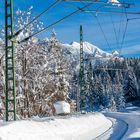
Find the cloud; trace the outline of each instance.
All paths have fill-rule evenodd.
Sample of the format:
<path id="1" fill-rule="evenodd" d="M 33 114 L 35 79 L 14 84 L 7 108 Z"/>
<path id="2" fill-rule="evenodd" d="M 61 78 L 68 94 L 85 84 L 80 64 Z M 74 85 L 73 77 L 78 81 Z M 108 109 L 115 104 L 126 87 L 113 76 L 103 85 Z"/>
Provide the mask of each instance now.
<path id="1" fill-rule="evenodd" d="M 125 56 L 134 56 L 139 54 L 140 50 L 140 45 L 134 45 L 136 46 L 132 46 L 126 47 L 121 50 L 121 54 Z"/>

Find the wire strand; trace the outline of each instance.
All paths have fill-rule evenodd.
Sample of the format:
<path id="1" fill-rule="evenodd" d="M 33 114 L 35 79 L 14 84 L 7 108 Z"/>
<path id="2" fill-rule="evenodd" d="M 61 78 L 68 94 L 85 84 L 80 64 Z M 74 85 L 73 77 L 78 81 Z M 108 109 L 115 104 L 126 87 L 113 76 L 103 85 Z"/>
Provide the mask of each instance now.
<path id="1" fill-rule="evenodd" d="M 120 49 L 119 54 L 121 55 L 123 47 L 124 47 L 124 44 L 126 36 L 128 25 L 128 20 L 129 22 L 127 13 L 126 8 L 126 6 L 124 10 L 125 10 L 126 21 L 125 28 L 125 30 L 124 31 L 122 40 Z M 125 2 L 125 0 L 122 1 Z"/>
<path id="2" fill-rule="evenodd" d="M 97 0 L 93 2 L 88 4 L 77 10 L 71 13 L 64 17 L 59 20 L 58 20 L 55 22 L 51 24 L 45 28 L 41 30 L 34 33 L 28 37 L 24 39 L 17 43 L 21 43 L 24 42 L 28 40 L 32 37 L 50 28 L 51 27 L 52 27 L 66 19 L 76 14 L 82 10 L 96 3 L 96 1 L 99 1 Z"/>
<path id="3" fill-rule="evenodd" d="M 107 44 L 110 50 L 111 50 L 111 48 L 110 43 L 109 43 L 104 31 L 100 22 L 97 16 L 95 16 L 95 18 L 99 26 L 102 33 Z"/>
<path id="4" fill-rule="evenodd" d="M 113 18 L 111 14 L 109 14 L 110 16 L 111 22 L 112 24 L 115 37 L 117 46 L 119 46 L 119 43 L 117 35 L 117 30 L 116 30 Z M 111 10 L 110 9 L 110 11 L 111 11 Z"/>
<path id="5" fill-rule="evenodd" d="M 121 43 L 121 47 L 119 52 L 120 56 L 121 54 L 125 40 L 126 36 L 126 34 L 128 26 L 128 19 L 125 26 L 125 28 L 122 41 Z"/>
<path id="6" fill-rule="evenodd" d="M 121 45 L 120 41 L 120 37 L 122 25 L 123 15 L 121 14 L 119 25 L 118 34 L 118 36 L 119 48 L 122 47 L 119 45 Z M 122 11 L 123 13 L 123 8 Z"/>
<path id="7" fill-rule="evenodd" d="M 97 15 L 96 17 L 92 12 L 91 14 L 96 20 L 99 26 L 105 40 L 107 45 L 110 49 L 111 51 L 111 47 L 105 34 L 100 22 L 98 18 L 97 19 Z M 79 1 L 82 3 L 83 3 L 82 0 Z M 90 10 L 88 7 L 87 10 Z"/>

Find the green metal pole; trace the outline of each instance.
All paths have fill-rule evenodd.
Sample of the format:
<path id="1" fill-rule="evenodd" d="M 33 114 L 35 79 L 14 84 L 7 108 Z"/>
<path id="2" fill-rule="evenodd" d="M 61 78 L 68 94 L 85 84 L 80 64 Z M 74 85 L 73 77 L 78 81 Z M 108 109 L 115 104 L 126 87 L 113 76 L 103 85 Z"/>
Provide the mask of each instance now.
<path id="1" fill-rule="evenodd" d="M 80 109 L 81 111 L 85 111 L 85 101 L 84 86 L 84 65 L 83 50 L 83 29 L 81 24 L 80 29 L 80 66 L 79 79 L 80 93 Z"/>
<path id="2" fill-rule="evenodd" d="M 9 121 L 9 118 L 13 118 L 11 119 L 16 120 L 16 101 L 15 84 L 15 70 L 14 53 L 14 44 L 12 40 L 11 42 L 11 38 L 13 37 L 14 32 L 13 15 L 13 0 L 5 0 L 5 85 L 6 107 L 6 121 Z"/>

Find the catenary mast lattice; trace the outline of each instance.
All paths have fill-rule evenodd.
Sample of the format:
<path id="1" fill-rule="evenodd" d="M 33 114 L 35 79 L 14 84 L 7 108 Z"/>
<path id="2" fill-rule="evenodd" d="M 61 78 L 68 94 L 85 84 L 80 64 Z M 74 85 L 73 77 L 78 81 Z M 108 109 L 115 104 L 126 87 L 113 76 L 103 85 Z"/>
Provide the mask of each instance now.
<path id="1" fill-rule="evenodd" d="M 13 0 L 5 0 L 5 85 L 6 109 L 6 121 L 11 120 L 16 120 L 16 105 L 15 88 L 15 74 L 14 57 L 14 44 L 12 40 L 11 42 L 11 37 L 12 39 L 14 31 L 13 20 Z"/>
<path id="2" fill-rule="evenodd" d="M 81 112 L 83 110 L 85 110 L 85 100 L 84 85 L 84 65 L 83 50 L 83 29 L 81 24 L 80 29 L 80 64 L 79 79 L 79 84 L 80 88 L 79 86 L 80 90 L 80 108 Z"/>

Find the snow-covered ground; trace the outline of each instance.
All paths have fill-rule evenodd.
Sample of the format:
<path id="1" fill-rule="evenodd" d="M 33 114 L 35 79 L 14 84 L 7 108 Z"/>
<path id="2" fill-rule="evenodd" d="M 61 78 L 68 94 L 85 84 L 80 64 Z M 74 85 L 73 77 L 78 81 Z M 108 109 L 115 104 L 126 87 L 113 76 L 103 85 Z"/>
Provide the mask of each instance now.
<path id="1" fill-rule="evenodd" d="M 0 140 L 33 140 L 94 140 L 140 140 L 140 108 L 135 106 L 130 105 L 126 107 L 126 109 L 122 112 L 105 112 L 105 117 L 103 114 L 99 113 L 91 113 L 82 115 L 78 114 L 71 116 L 54 117 L 48 118 L 35 118 L 13 122 L 11 122 L 5 123 L 7 122 L 0 121 Z"/>
<path id="2" fill-rule="evenodd" d="M 13 122 L 6 123 L 1 121 L 0 124 L 0 138 L 3 140 L 91 140 L 93 139 L 104 132 L 109 129 L 112 125 L 111 121 L 109 120 L 100 113 L 91 113 L 93 114 L 77 115 L 64 117 L 46 118 L 41 119 L 37 118 L 34 118 L 29 120 L 25 120 Z"/>

